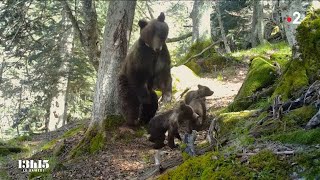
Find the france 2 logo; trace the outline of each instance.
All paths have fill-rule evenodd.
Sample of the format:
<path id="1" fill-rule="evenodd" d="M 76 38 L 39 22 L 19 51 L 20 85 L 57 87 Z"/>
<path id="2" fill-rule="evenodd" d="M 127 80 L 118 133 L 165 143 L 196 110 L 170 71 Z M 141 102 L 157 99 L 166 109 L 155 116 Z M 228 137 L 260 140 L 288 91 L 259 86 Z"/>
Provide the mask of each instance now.
<path id="1" fill-rule="evenodd" d="M 301 17 L 301 13 L 296 11 L 296 12 L 293 13 L 293 20 L 291 16 L 288 16 L 284 18 L 285 21 L 289 23 L 293 22 L 291 23 L 294 24 L 300 24 L 301 23 L 303 19 Z"/>

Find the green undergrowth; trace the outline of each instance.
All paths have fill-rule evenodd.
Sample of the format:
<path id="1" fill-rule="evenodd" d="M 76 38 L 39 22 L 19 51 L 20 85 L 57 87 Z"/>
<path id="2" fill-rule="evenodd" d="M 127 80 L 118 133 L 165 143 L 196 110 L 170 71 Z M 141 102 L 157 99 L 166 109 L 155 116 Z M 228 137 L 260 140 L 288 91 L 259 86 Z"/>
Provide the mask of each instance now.
<path id="1" fill-rule="evenodd" d="M 300 129 L 295 131 L 291 131 L 286 133 L 278 134 L 271 136 L 269 139 L 276 141 L 279 141 L 283 143 L 292 144 L 301 144 L 305 145 L 320 144 L 320 129 L 318 128 L 316 129 L 308 130 Z"/>
<path id="2" fill-rule="evenodd" d="M 241 163 L 240 158 L 238 158 L 234 155 L 227 155 L 222 152 L 211 152 L 201 156 L 197 157 L 192 157 L 187 160 L 180 166 L 175 169 L 168 172 L 161 176 L 159 179 L 163 180 L 170 179 L 174 180 L 177 179 L 240 179 L 289 179 L 290 167 L 287 161 L 279 158 L 269 150 L 264 150 L 250 157 L 249 158 L 247 163 Z"/>
<path id="3" fill-rule="evenodd" d="M 266 121 L 261 125 L 257 125 L 252 128 L 250 133 L 254 136 L 257 137 L 262 137 L 268 139 L 274 139 L 274 137 L 272 136 L 276 136 L 280 134 L 284 134 L 301 129 L 312 117 L 317 111 L 317 109 L 313 106 L 304 106 L 293 110 L 288 113 L 284 114 L 282 118 L 280 119 L 273 119 L 271 118 Z M 258 121 L 263 118 L 267 116 L 267 112 L 263 112 L 257 119 Z"/>
<path id="4" fill-rule="evenodd" d="M 243 50 L 231 53 L 231 56 L 239 60 L 240 62 L 245 57 L 251 59 L 257 56 L 264 56 L 266 59 L 267 55 L 275 54 L 285 54 L 290 55 L 291 53 L 291 49 L 288 45 L 288 44 L 284 42 L 279 42 L 281 43 L 273 43 L 275 44 L 266 43 L 258 46 L 254 48 L 252 48 L 248 50 Z"/>

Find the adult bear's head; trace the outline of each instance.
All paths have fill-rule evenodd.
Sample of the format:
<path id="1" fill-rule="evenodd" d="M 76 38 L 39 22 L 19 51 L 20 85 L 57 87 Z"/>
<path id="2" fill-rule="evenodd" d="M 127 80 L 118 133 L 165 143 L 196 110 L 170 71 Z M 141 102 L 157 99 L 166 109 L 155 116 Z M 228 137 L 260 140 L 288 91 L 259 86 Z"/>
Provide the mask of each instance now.
<path id="1" fill-rule="evenodd" d="M 154 51 L 158 52 L 162 50 L 162 46 L 163 46 L 167 38 L 169 29 L 167 24 L 168 23 L 164 22 L 165 18 L 165 16 L 163 12 L 161 12 L 157 19 L 152 20 L 148 22 L 145 20 L 139 20 L 139 22 L 138 24 L 140 28 L 140 38 L 147 46 L 151 47 Z"/>

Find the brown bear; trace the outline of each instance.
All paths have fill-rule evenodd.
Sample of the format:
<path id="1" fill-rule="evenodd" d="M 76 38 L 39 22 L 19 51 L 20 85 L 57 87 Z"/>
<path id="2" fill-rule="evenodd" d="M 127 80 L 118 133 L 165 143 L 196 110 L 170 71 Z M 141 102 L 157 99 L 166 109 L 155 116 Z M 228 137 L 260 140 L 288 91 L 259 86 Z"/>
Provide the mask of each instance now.
<path id="1" fill-rule="evenodd" d="M 161 148 L 166 145 L 164 144 L 165 136 L 166 131 L 168 131 L 168 144 L 171 149 L 175 148 L 176 146 L 174 143 L 174 139 L 175 137 L 179 139 L 181 142 L 181 138 L 178 131 L 179 125 L 180 123 L 190 121 L 197 121 L 198 116 L 188 104 L 187 106 L 184 102 L 180 102 L 180 104 L 178 108 L 171 110 L 165 112 L 156 116 L 150 120 L 149 125 L 149 131 L 150 135 L 149 139 L 150 141 L 155 143 L 153 147 L 157 149 Z"/>
<path id="2" fill-rule="evenodd" d="M 199 115 L 199 119 L 198 117 L 197 121 L 190 121 L 188 125 L 188 133 L 191 134 L 192 132 L 192 130 L 197 130 L 198 127 L 202 126 L 206 119 L 206 100 L 204 96 L 203 98 L 199 98 L 191 100 L 191 103 L 190 101 L 189 106 L 191 106 L 195 113 L 197 113 Z"/>
<path id="3" fill-rule="evenodd" d="M 154 78 L 153 83 L 153 88 L 161 90 L 162 94 L 162 96 L 161 101 L 166 103 L 171 101 L 172 97 L 172 86 L 171 67 L 171 58 L 166 43 L 164 43 L 158 57 L 156 65 Z M 140 28 L 140 33 L 148 23 L 146 20 L 140 20 L 139 24 Z"/>
<path id="4" fill-rule="evenodd" d="M 156 113 L 158 106 L 158 100 L 156 95 L 152 88 L 154 79 L 156 66 L 159 55 L 165 44 L 169 29 L 167 24 L 164 22 L 165 18 L 164 13 L 161 13 L 158 18 L 148 22 L 141 20 L 139 22 L 139 26 L 143 27 L 140 33 L 140 36 L 129 51 L 121 67 L 119 78 L 119 85 L 118 87 L 122 114 L 127 121 L 127 125 L 132 126 L 137 125 L 139 121 L 148 122 Z"/>
<path id="5" fill-rule="evenodd" d="M 198 90 L 188 92 L 185 97 L 185 103 L 188 104 L 194 99 L 201 98 L 208 96 L 211 96 L 214 92 L 210 90 L 207 86 L 198 85 Z"/>

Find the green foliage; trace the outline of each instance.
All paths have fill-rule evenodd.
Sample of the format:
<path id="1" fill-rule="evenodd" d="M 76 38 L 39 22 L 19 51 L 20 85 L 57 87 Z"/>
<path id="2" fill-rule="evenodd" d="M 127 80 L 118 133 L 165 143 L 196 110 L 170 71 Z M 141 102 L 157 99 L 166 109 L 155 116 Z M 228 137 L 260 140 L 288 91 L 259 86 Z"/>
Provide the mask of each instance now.
<path id="1" fill-rule="evenodd" d="M 260 57 L 257 57 L 252 60 L 250 68 L 245 80 L 235 98 L 233 103 L 229 105 L 228 109 L 230 110 L 228 111 L 237 111 L 246 109 L 253 103 L 249 98 L 249 101 L 247 97 L 252 95 L 255 92 L 260 89 L 267 87 L 272 84 L 273 84 L 276 77 L 275 68 L 271 63 L 264 59 Z"/>

